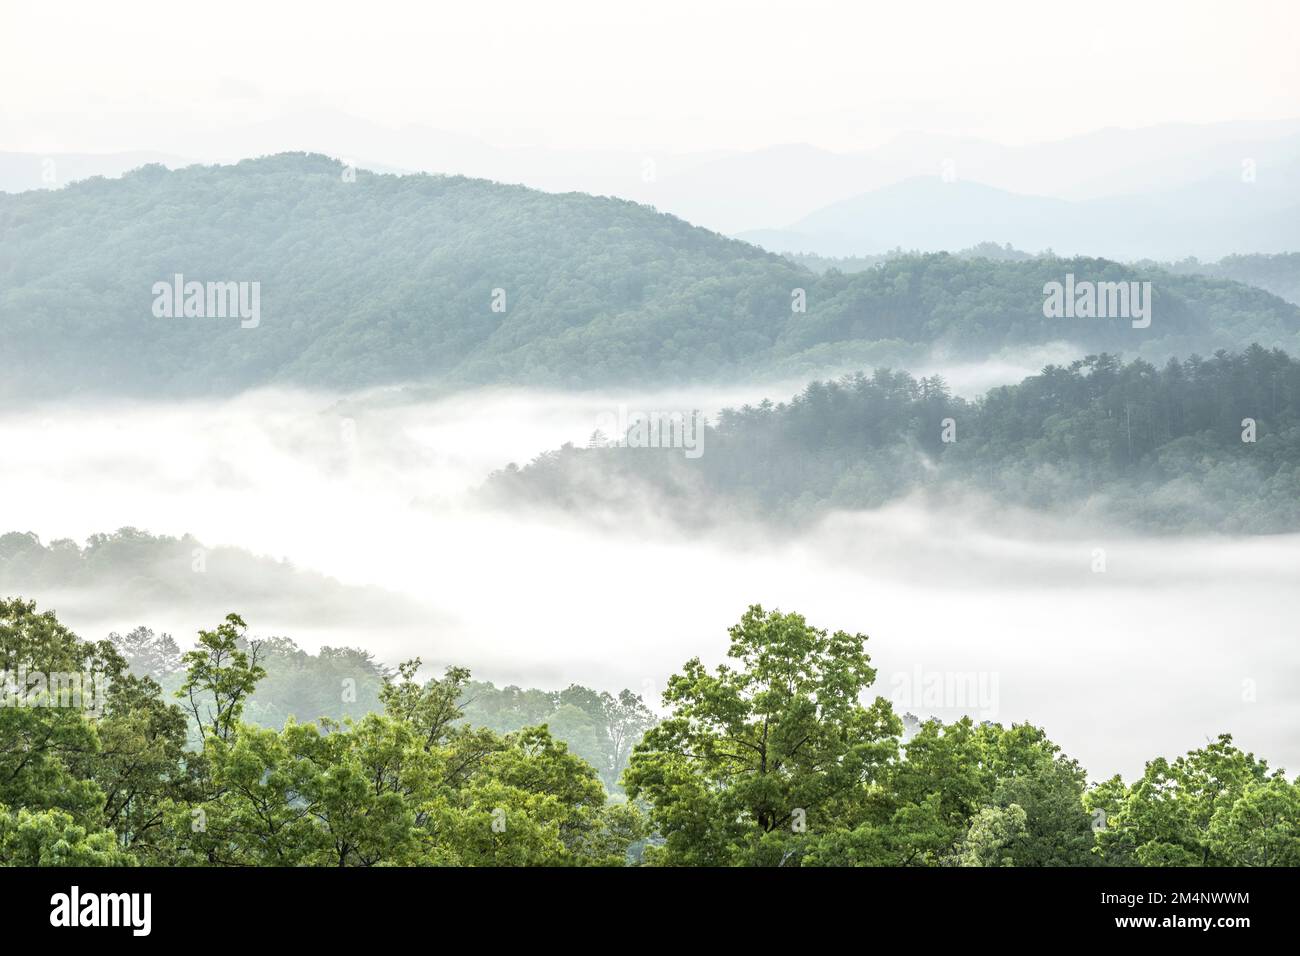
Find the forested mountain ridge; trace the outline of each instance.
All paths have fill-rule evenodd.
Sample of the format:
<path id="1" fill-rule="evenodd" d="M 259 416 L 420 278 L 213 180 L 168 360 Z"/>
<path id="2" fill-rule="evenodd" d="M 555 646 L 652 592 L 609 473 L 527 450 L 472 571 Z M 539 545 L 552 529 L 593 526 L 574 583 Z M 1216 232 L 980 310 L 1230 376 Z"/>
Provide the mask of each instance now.
<path id="1" fill-rule="evenodd" d="M 1240 282 L 1266 290 L 1289 302 L 1300 304 L 1300 252 L 1277 254 L 1240 254 L 1227 256 L 1215 262 L 1203 262 L 1193 259 L 1182 260 L 1168 264 L 1154 264 L 1168 271 L 1181 274 L 1198 274 Z M 1136 267 L 1143 268 L 1153 264 L 1149 263 L 1134 263 Z"/>
<path id="2" fill-rule="evenodd" d="M 400 594 L 344 584 L 336 579 L 243 549 L 225 546 L 211 547 L 189 535 L 177 538 L 126 527 L 88 537 L 84 546 L 63 537 L 44 542 L 29 530 L 0 532 L 0 592 L 42 596 L 61 595 L 65 612 L 70 601 L 85 600 L 84 609 L 96 615 L 121 606 L 166 607 L 202 615 L 211 614 L 223 595 L 237 595 L 245 606 L 254 607 L 264 616 L 291 618 L 300 625 L 363 626 L 419 614 L 414 601 Z"/>
<path id="3" fill-rule="evenodd" d="M 941 378 L 920 378 L 887 369 L 811 384 L 791 401 L 724 410 L 702 436 L 702 455 L 688 460 L 679 448 L 567 447 L 543 454 L 522 469 L 512 466 L 492 475 L 485 490 L 492 499 L 580 509 L 594 501 L 635 508 L 650 495 L 666 495 L 680 506 L 670 510 L 688 524 L 730 513 L 803 521 L 833 508 L 875 507 L 917 491 L 963 494 L 975 490 L 1016 505 L 1053 510 L 1159 531 L 1282 532 L 1300 530 L 1300 363 L 1280 351 L 1253 346 L 1241 353 L 1168 362 L 1162 369 L 1140 360 L 1125 364 L 1112 355 L 1094 355 L 1065 367 L 1051 365 L 1017 385 L 995 388 L 974 402 L 951 395 Z"/>
<path id="4" fill-rule="evenodd" d="M 1215 261 L 1206 261 L 1190 258 L 1169 262 L 1143 260 L 1126 263 L 1144 274 L 1156 271 L 1185 275 L 1199 275 L 1238 282 L 1267 291 L 1293 304 L 1300 305 L 1300 252 L 1270 254 L 1234 254 Z M 818 274 L 822 274 L 832 269 L 850 273 L 876 268 L 889 261 L 906 256 L 920 256 L 917 250 L 905 251 L 899 248 L 887 253 L 840 258 L 819 256 L 811 253 L 788 253 L 786 257 Z M 956 258 L 1025 261 L 1037 258 L 1052 258 L 1047 254 L 1034 255 L 1015 248 L 1009 244 L 1000 244 L 985 241 L 968 248 L 952 252 Z"/>
<path id="5" fill-rule="evenodd" d="M 11 353 L 38 364 L 26 386 L 53 380 L 66 387 L 106 390 L 213 391 L 277 382 L 348 387 L 417 379 L 515 380 L 567 384 L 674 368 L 684 376 L 732 366 L 770 347 L 800 270 L 778 257 L 625 201 L 576 194 L 556 195 L 460 177 L 374 175 L 315 155 L 285 154 L 225 167 L 143 168 L 116 181 L 92 180 L 55 191 L 0 197 L 3 289 L 0 318 Z M 151 316 L 151 286 L 178 273 L 193 281 L 259 281 L 261 322 L 243 329 L 237 319 L 161 319 Z"/>
<path id="6" fill-rule="evenodd" d="M 1300 309 L 1259 290 L 1220 280 L 1142 271 L 1103 260 L 1041 258 L 1026 262 L 963 261 L 943 253 L 901 257 L 867 273 L 816 275 L 795 263 L 630 202 L 573 193 L 559 195 L 460 177 L 376 175 L 317 155 L 283 154 L 228 166 L 145 167 L 116 180 L 90 179 L 59 190 L 0 196 L 0 325 L 7 373 L 1 392 L 8 397 L 78 393 L 205 394 L 273 383 L 346 388 L 409 381 L 587 386 L 613 383 L 712 380 L 773 368 L 830 368 L 847 359 L 897 361 L 938 348 L 956 357 L 978 358 L 1009 347 L 1069 340 L 1085 351 L 1120 351 L 1156 359 L 1254 342 L 1287 347 L 1300 346 Z M 1068 274 L 1095 281 L 1152 279 L 1154 321 L 1143 330 L 1116 319 L 1045 320 L 1043 286 Z M 246 328 L 238 317 L 158 317 L 154 288 L 179 274 L 187 281 L 259 283 L 259 321 Z"/>

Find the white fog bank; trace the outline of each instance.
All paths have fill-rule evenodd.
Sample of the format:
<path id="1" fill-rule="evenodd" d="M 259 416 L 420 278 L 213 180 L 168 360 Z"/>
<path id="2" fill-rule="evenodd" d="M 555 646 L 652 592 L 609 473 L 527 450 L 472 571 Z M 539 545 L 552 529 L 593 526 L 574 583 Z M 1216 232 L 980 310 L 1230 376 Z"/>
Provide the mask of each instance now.
<path id="1" fill-rule="evenodd" d="M 1143 759 L 1184 752 L 1225 731 L 1273 763 L 1300 770 L 1300 658 L 1294 647 L 1300 611 L 1300 535 L 1247 539 L 1118 538 L 988 506 L 928 510 L 909 502 L 875 512 L 833 515 L 800 534 L 731 528 L 686 536 L 648 508 L 619 529 L 570 517 L 493 512 L 470 497 L 489 471 L 568 441 L 583 443 L 601 414 L 617 408 L 703 409 L 789 394 L 764 387 L 751 394 L 564 395 L 516 391 L 481 392 L 412 403 L 393 393 L 342 399 L 287 391 L 250 393 L 224 402 L 58 407 L 0 413 L 0 529 L 77 539 L 127 526 L 270 554 L 366 590 L 365 608 L 392 606 L 392 612 L 334 616 L 292 600 L 256 600 L 237 608 L 257 634 L 285 634 L 309 649 L 324 643 L 362 645 L 389 663 L 419 654 L 432 668 L 465 663 L 481 678 L 555 688 L 576 682 L 613 690 L 626 685 L 656 698 L 666 676 L 693 655 L 717 663 L 726 651 L 726 630 L 751 602 L 801 612 L 818 627 L 867 632 L 880 692 L 915 712 L 1038 722 L 1096 777 L 1140 772 Z M 132 605 L 107 594 L 64 591 L 33 595 L 88 639 L 142 624 L 186 638 L 215 621 L 190 609 Z M 1092 570 L 1096 548 L 1105 549 L 1106 571 Z"/>

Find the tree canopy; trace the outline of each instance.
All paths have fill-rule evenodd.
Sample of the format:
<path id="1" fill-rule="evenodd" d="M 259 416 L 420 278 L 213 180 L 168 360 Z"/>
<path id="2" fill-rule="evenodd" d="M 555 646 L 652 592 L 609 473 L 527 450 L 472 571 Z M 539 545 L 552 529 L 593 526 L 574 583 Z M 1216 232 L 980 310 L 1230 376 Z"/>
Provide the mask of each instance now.
<path id="1" fill-rule="evenodd" d="M 1176 759 L 1155 758 L 1132 784 L 1117 777 L 1089 786 L 1084 770 L 1033 724 L 917 721 L 870 692 L 876 676 L 863 635 L 818 629 L 797 614 L 751 606 L 731 630 L 726 664 L 710 669 L 694 658 L 669 680 L 661 720 L 627 691 L 617 697 L 573 686 L 555 695 L 473 683 L 463 667 L 422 680 L 418 658 L 384 671 L 375 708 L 356 718 L 289 719 L 276 728 L 244 720 L 270 656 L 235 614 L 199 636 L 177 690 L 167 694 L 151 675 L 134 675 L 112 641 L 84 642 L 28 601 L 0 601 L 0 640 L 5 671 L 93 670 L 109 676 L 103 707 L 52 706 L 46 692 L 8 690 L 0 715 L 0 864 L 34 866 L 658 865 L 779 866 L 1293 866 L 1300 862 L 1300 784 L 1233 745 L 1229 735 Z M 594 765 L 552 733 L 547 723 L 586 706 L 606 720 L 607 745 L 590 750 Z M 474 709 L 504 723 L 547 719 L 499 732 L 466 718 Z M 622 764 L 626 799 L 601 781 Z"/>
<path id="2" fill-rule="evenodd" d="M 941 377 L 919 378 L 887 368 L 811 384 L 791 400 L 724 410 L 704 433 L 701 456 L 691 461 L 675 448 L 566 447 L 490 476 L 486 491 L 497 500 L 577 509 L 597 500 L 629 504 L 648 491 L 672 497 L 671 513 L 690 526 L 734 513 L 798 521 L 814 518 L 829 508 L 871 508 L 916 492 L 951 498 L 982 492 L 1004 503 L 1056 512 L 1087 513 L 1116 524 L 1172 532 L 1211 530 L 1269 534 L 1300 529 L 1300 363 L 1283 352 L 1254 345 L 1242 352 L 1170 361 L 1161 367 L 1102 354 L 1045 369 L 1016 385 L 995 388 L 974 402 L 952 395 Z"/>

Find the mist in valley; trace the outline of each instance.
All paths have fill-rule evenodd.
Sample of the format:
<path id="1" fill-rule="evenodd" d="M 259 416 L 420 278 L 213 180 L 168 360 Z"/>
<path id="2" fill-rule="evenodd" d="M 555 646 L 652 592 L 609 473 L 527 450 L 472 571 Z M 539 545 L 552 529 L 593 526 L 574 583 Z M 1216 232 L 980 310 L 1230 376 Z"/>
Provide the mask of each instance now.
<path id="1" fill-rule="evenodd" d="M 128 580 L 88 587 L 44 586 L 25 592 L 87 639 L 145 624 L 187 643 L 230 611 L 240 612 L 256 635 L 288 635 L 304 647 L 359 645 L 390 665 L 418 655 L 430 675 L 453 663 L 470 667 L 477 678 L 555 689 L 575 682 L 610 690 L 630 686 L 654 706 L 668 676 L 694 655 L 713 665 L 726 655 L 726 630 L 750 603 L 801 612 L 817 627 L 866 632 L 878 675 L 874 690 L 914 714 L 1039 723 L 1096 778 L 1137 772 L 1153 754 L 1183 752 L 1224 731 L 1284 766 L 1300 765 L 1298 682 L 1288 629 L 1300 612 L 1300 535 L 1230 538 L 1140 537 L 976 498 L 905 500 L 875 511 L 835 512 L 799 530 L 729 517 L 685 534 L 670 518 L 671 501 L 645 499 L 640 507 L 604 516 L 495 508 L 478 493 L 489 472 L 568 442 L 584 443 L 602 417 L 620 409 L 716 411 L 760 399 L 786 400 L 800 384 L 766 381 L 752 386 L 630 394 L 492 389 L 433 399 L 399 388 L 344 394 L 261 389 L 218 401 L 65 403 L 6 410 L 0 418 L 4 456 L 0 530 L 77 540 L 126 526 L 201 542 L 201 571 L 187 546 L 152 572 L 159 582 L 201 579 L 183 601 Z M 1037 370 L 1045 356 L 1036 352 L 981 365 L 931 366 L 966 397 Z"/>

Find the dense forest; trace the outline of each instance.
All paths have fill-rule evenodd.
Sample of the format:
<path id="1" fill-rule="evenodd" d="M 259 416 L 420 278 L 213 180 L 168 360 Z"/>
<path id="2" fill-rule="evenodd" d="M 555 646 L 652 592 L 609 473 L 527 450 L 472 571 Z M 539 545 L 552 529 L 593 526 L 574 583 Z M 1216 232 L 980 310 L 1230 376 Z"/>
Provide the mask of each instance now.
<path id="1" fill-rule="evenodd" d="M 1224 279 L 1142 270 L 1100 259 L 1043 257 L 1018 261 L 936 254 L 899 256 L 866 271 L 815 273 L 791 261 L 626 201 L 575 194 L 550 194 L 463 177 L 382 175 L 349 169 L 321 155 L 283 154 L 228 166 L 144 167 L 117 180 L 91 179 L 57 190 L 0 195 L 0 318 L 7 373 L 0 387 L 8 398 L 78 394 L 210 394 L 270 383 L 352 387 L 394 382 L 505 383 L 569 386 L 720 379 L 760 371 L 809 371 L 858 362 L 907 362 L 935 350 L 953 358 L 980 358 L 1008 348 L 1069 340 L 1085 351 L 1122 352 L 1155 360 L 1257 342 L 1295 350 L 1300 340 L 1300 309 L 1264 291 Z M 1093 281 L 1152 280 L 1154 320 L 1143 330 L 1121 319 L 1044 319 L 1044 285 L 1070 274 Z M 153 287 L 180 274 L 186 281 L 259 283 L 257 327 L 242 328 L 240 318 L 156 317 Z"/>
<path id="2" fill-rule="evenodd" d="M 820 255 L 813 253 L 782 253 L 785 257 L 817 274 L 821 274 L 834 270 L 845 273 L 856 273 L 881 266 L 895 259 L 910 257 L 919 257 L 925 254 L 918 250 L 905 250 L 900 246 L 889 252 L 867 255 L 837 257 Z M 1048 258 L 1049 254 L 1036 255 L 1016 249 L 1008 243 L 983 242 L 976 245 L 950 253 L 954 258 L 1022 262 L 1037 258 Z M 1158 267 L 1159 263 L 1149 263 Z"/>
<path id="3" fill-rule="evenodd" d="M 453 722 L 487 729 L 502 735 L 545 724 L 553 736 L 596 770 L 607 789 L 615 791 L 633 746 L 654 722 L 653 715 L 638 695 L 626 689 L 615 695 L 574 684 L 561 691 L 495 685 L 489 681 L 471 680 L 467 673 L 458 681 L 460 714 Z M 258 639 L 258 662 L 264 673 L 245 703 L 244 720 L 259 727 L 281 729 L 291 722 L 325 718 L 335 721 L 360 718 L 383 709 L 384 686 L 395 673 L 360 647 L 322 647 L 315 655 L 285 636 Z M 186 679 L 182 650 L 170 635 L 141 625 L 124 634 L 113 632 L 106 636 L 133 675 L 156 680 L 165 693 L 175 693 Z M 241 641 L 239 647 L 246 652 L 249 642 Z"/>
<path id="4" fill-rule="evenodd" d="M 995 388 L 974 402 L 951 395 L 941 378 L 920 378 L 887 369 L 811 384 L 791 401 L 724 410 L 704 434 L 701 456 L 687 459 L 680 449 L 619 447 L 610 439 L 545 453 L 524 467 L 510 466 L 492 475 L 484 491 L 495 500 L 591 510 L 593 502 L 636 509 L 651 496 L 666 497 L 687 526 L 733 513 L 806 519 L 832 508 L 873 507 L 918 491 L 951 498 L 981 492 L 1015 505 L 1059 511 L 1150 530 L 1270 533 L 1300 529 L 1300 363 L 1280 351 L 1253 346 L 1244 351 L 1154 365 L 1103 354 L 1046 369 L 1016 385 Z"/>
<path id="5" fill-rule="evenodd" d="M 549 707 L 582 707 L 571 692 L 530 702 L 475 687 L 461 667 L 422 681 L 417 659 L 383 671 L 366 714 L 260 726 L 251 720 L 251 700 L 270 677 L 268 662 L 293 650 L 249 639 L 243 619 L 231 614 L 178 657 L 175 641 L 144 633 L 85 642 L 29 601 L 0 601 L 0 644 L 5 683 L 0 719 L 0 863 L 12 865 L 359 866 L 389 865 L 1066 866 L 1300 865 L 1300 783 L 1236 747 L 1228 735 L 1175 759 L 1154 758 L 1139 778 L 1088 783 L 1085 771 L 1036 726 L 927 720 L 908 732 L 886 698 L 869 696 L 875 677 L 863 635 L 815 629 L 799 615 L 750 607 L 730 632 L 728 663 L 711 671 L 692 658 L 669 681 L 658 723 L 634 707 L 612 733 L 628 758 L 620 779 L 627 795 L 606 793 L 599 771 L 551 733 Z M 478 723 L 490 714 L 508 722 L 545 720 L 497 732 Z M 66 677 L 101 676 L 78 684 L 73 697 Z"/>
<path id="6" fill-rule="evenodd" d="M 1253 252 L 1247 255 L 1230 255 L 1216 261 L 1204 261 L 1194 258 L 1165 261 L 1146 259 L 1127 263 L 1147 277 L 1164 272 L 1187 276 L 1205 276 L 1220 278 L 1265 290 L 1293 304 L 1300 304 L 1300 252 Z M 918 251 L 907 251 L 898 248 L 890 252 L 861 256 L 821 256 L 808 252 L 787 252 L 784 257 L 815 273 L 838 272 L 861 272 L 878 268 L 892 260 L 921 255 Z M 1008 243 L 984 242 L 952 253 L 958 259 L 988 259 L 1018 263 L 1034 259 L 1053 259 L 1051 252 L 1034 255 L 1015 248 Z"/>
<path id="7" fill-rule="evenodd" d="M 1177 274 L 1195 274 L 1235 281 L 1266 290 L 1292 303 L 1300 303 L 1300 252 L 1271 254 L 1239 254 L 1227 256 L 1215 262 L 1201 262 L 1194 258 L 1185 259 L 1170 263 L 1134 263 L 1137 268 L 1155 267 Z"/>
<path id="8" fill-rule="evenodd" d="M 1267 291 L 1293 304 L 1300 304 L 1300 253 L 1251 254 L 1229 255 L 1217 261 L 1201 261 L 1193 257 L 1170 262 L 1143 260 L 1127 263 L 1147 277 L 1163 272 L 1181 275 L 1200 275 L 1237 282 Z M 898 258 L 921 255 L 916 251 L 907 252 L 900 248 L 888 253 L 849 257 L 829 257 L 808 253 L 786 253 L 786 257 L 819 275 L 834 269 L 848 274 L 878 267 Z M 1009 244 L 984 242 L 951 254 L 957 258 L 1023 262 L 1037 258 L 1052 258 L 1051 253 L 1031 254 L 1014 248 Z"/>
<path id="9" fill-rule="evenodd" d="M 252 600 L 274 592 L 279 601 L 298 601 L 306 618 L 324 616 L 365 626 L 357 614 L 374 612 L 375 597 L 313 573 L 233 548 L 208 549 L 190 535 L 178 538 L 125 528 L 91 536 L 84 546 L 65 538 L 44 543 L 34 534 L 13 532 L 0 535 L 0 593 L 69 593 L 69 589 L 104 591 L 133 605 L 202 608 L 212 604 L 214 594 L 226 588 Z M 606 788 L 615 789 L 631 748 L 652 717 L 637 694 L 625 689 L 615 695 L 576 685 L 557 692 L 466 680 L 460 702 L 464 721 L 503 734 L 542 724 L 598 771 Z M 362 647 L 323 647 L 315 654 L 302 649 L 290 637 L 272 636 L 260 640 L 260 661 L 265 673 L 245 705 L 245 718 L 250 724 L 279 729 L 292 719 L 355 719 L 381 709 L 381 690 L 393 672 Z M 167 694 L 176 690 L 183 680 L 182 649 L 172 636 L 144 625 L 106 635 L 133 674 L 156 680 Z M 203 573 L 194 573 L 195 554 L 203 555 Z M 399 601 L 399 595 L 384 594 L 384 602 Z"/>

